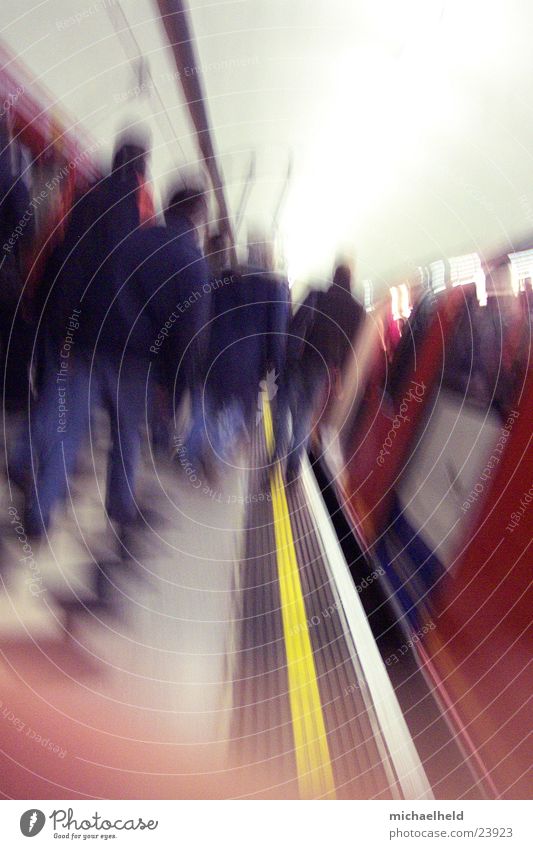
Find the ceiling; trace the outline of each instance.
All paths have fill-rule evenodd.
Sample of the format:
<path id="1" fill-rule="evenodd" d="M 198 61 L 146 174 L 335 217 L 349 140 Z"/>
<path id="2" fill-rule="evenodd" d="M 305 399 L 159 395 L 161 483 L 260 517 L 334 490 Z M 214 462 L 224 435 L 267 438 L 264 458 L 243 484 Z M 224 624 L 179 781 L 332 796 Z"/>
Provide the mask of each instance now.
<path id="1" fill-rule="evenodd" d="M 377 286 L 425 261 L 466 252 L 509 250 L 533 230 L 532 106 L 533 54 L 529 46 L 533 7 L 524 0 L 342 0 L 190 0 L 190 8 L 200 67 L 190 72 L 201 73 L 231 209 L 237 210 L 253 158 L 255 173 L 239 238 L 245 242 L 247 229 L 270 229 L 280 199 L 279 238 L 293 280 L 326 273 L 338 251 L 357 257 L 358 278 L 372 278 Z M 108 158 L 117 126 L 141 116 L 151 122 L 154 144 L 152 175 L 158 189 L 178 165 L 197 167 L 197 147 L 154 0 L 22 0 L 4 5 L 0 36 L 69 112 L 101 142 L 101 155 Z M 137 60 L 139 49 L 144 58 L 142 73 Z"/>

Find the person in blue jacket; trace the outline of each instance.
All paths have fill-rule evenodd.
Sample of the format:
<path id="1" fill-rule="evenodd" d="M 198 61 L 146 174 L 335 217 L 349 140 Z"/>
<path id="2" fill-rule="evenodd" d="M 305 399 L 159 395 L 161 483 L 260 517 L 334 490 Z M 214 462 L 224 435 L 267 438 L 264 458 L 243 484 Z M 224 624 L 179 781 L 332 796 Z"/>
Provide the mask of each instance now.
<path id="1" fill-rule="evenodd" d="M 154 379 L 161 380 L 163 376 L 174 385 L 187 386 L 194 378 L 195 352 L 209 306 L 208 295 L 203 291 L 209 276 L 199 243 L 207 209 L 204 194 L 188 189 L 173 192 L 165 212 L 165 226 L 132 229 L 120 244 L 113 236 L 106 244 L 106 250 L 115 253 L 116 260 L 111 262 L 108 255 L 102 253 L 101 264 L 107 267 L 106 275 L 90 295 L 91 285 L 80 293 L 78 306 L 72 307 L 61 334 L 55 376 L 48 370 L 35 414 L 41 417 L 47 437 L 41 444 L 32 496 L 26 515 L 26 532 L 37 536 L 49 527 L 54 506 L 64 501 L 83 439 L 90 430 L 91 412 L 97 405 L 107 411 L 112 429 L 108 461 L 106 499 L 107 514 L 122 533 L 142 518 L 134 494 L 141 442 L 141 428 L 151 408 L 151 397 Z"/>

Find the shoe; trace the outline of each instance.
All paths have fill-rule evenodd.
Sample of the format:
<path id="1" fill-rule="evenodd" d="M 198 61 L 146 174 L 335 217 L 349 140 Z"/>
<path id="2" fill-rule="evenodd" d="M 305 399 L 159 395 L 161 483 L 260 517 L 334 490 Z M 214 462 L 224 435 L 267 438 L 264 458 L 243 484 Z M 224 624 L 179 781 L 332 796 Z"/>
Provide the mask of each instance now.
<path id="1" fill-rule="evenodd" d="M 28 473 L 20 472 L 14 468 L 9 471 L 7 477 L 10 483 L 15 485 L 25 499 L 27 499 L 31 490 L 31 477 Z"/>
<path id="2" fill-rule="evenodd" d="M 301 469 L 301 460 L 300 456 L 295 458 L 291 455 L 287 463 L 286 471 L 285 475 L 287 484 L 292 484 L 299 478 Z"/>
<path id="3" fill-rule="evenodd" d="M 28 539 L 29 545 L 36 545 L 42 540 L 46 533 L 47 526 L 40 517 L 35 517 L 33 511 L 29 510 L 24 513 L 23 523 L 24 531 Z"/>

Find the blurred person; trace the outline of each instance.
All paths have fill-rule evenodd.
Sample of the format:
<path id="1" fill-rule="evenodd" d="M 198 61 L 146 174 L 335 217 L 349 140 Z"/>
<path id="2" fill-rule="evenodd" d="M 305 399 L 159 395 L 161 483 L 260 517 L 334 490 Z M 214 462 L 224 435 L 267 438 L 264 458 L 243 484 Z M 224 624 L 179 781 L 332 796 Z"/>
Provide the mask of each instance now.
<path id="1" fill-rule="evenodd" d="M 64 240 L 55 252 L 40 289 L 37 307 L 47 335 L 57 341 L 62 338 L 63 329 L 57 315 L 66 318 L 74 307 L 79 307 L 82 299 L 84 308 L 103 316 L 103 302 L 101 296 L 108 287 L 111 291 L 119 273 L 118 256 L 127 239 L 140 227 L 156 223 L 151 191 L 147 183 L 147 172 L 150 155 L 150 134 L 146 128 L 139 126 L 122 132 L 116 140 L 110 173 L 93 185 L 73 204 Z"/>
<path id="2" fill-rule="evenodd" d="M 8 401 L 20 398 L 27 384 L 24 368 L 27 351 L 27 337 L 23 330 L 20 309 L 17 314 L 17 306 L 23 291 L 27 249 L 31 245 L 34 234 L 34 213 L 28 189 L 19 167 L 14 164 L 14 151 L 18 143 L 11 138 L 7 115 L 0 117 L 0 330 L 0 363 L 5 395 Z M 9 344 L 9 364 L 7 360 L 7 348 Z"/>
<path id="3" fill-rule="evenodd" d="M 217 231 L 207 236 L 205 248 L 205 255 L 212 277 L 215 278 L 223 272 L 227 271 L 229 264 L 229 246 L 227 237 L 222 231 Z"/>
<path id="4" fill-rule="evenodd" d="M 203 400 L 204 420 L 203 441 L 208 444 L 212 453 L 224 462 L 231 463 L 240 445 L 250 441 L 255 427 L 262 415 L 262 391 L 266 387 L 269 400 L 273 401 L 276 394 L 280 375 L 284 367 L 286 337 L 290 308 L 289 288 L 286 280 L 266 269 L 256 267 L 242 266 L 236 269 L 226 268 L 213 279 L 212 308 Z"/>
<path id="5" fill-rule="evenodd" d="M 89 312 L 83 299 L 80 313 L 73 312 L 72 342 L 64 382 L 59 384 L 63 391 L 64 418 L 58 416 L 58 384 L 55 374 L 46 378 L 36 413 L 45 421 L 46 444 L 42 441 L 32 499 L 26 513 L 26 530 L 36 537 L 49 527 L 54 506 L 64 501 L 83 439 L 89 431 L 91 410 L 102 406 L 109 415 L 111 428 L 106 495 L 106 515 L 117 526 L 121 540 L 130 528 L 143 520 L 135 499 L 135 483 L 141 443 L 141 428 L 151 404 L 154 372 L 158 381 L 162 375 L 176 383 L 182 379 L 193 359 L 191 345 L 196 333 L 198 308 L 193 304 L 185 321 L 179 321 L 179 304 L 185 303 L 207 280 L 207 272 L 199 244 L 199 230 L 205 217 L 206 204 L 203 195 L 188 189 L 172 193 L 165 215 L 166 226 L 133 230 L 117 248 L 116 261 L 100 295 L 100 304 Z"/>
<path id="6" fill-rule="evenodd" d="M 247 252 L 248 250 L 248 267 L 273 272 L 275 267 L 274 248 L 272 240 L 258 228 L 250 232 L 248 239 Z"/>
<path id="7" fill-rule="evenodd" d="M 386 372 L 386 388 L 387 396 L 394 401 L 399 401 L 403 387 L 403 382 L 408 374 L 415 369 L 417 354 L 431 325 L 437 304 L 437 298 L 431 289 L 427 289 L 415 301 L 408 319 L 400 319 L 403 323 L 400 337 L 393 349 L 387 352 L 388 366 Z"/>
<path id="8" fill-rule="evenodd" d="M 482 384 L 486 396 L 493 408 L 498 410 L 505 419 L 511 409 L 526 373 L 529 359 L 530 337 L 529 322 L 525 318 L 520 299 L 513 290 L 511 263 L 507 255 L 484 264 L 485 281 L 487 300 L 486 306 L 479 309 L 477 332 Z"/>
<path id="9" fill-rule="evenodd" d="M 21 434 L 10 464 L 10 475 L 28 497 L 32 474 L 32 454 L 38 456 L 45 451 L 54 420 L 57 416 L 58 396 L 54 404 L 50 399 L 50 386 L 60 380 L 61 353 L 65 347 L 88 351 L 92 349 L 119 275 L 118 254 L 127 239 L 141 226 L 153 222 L 153 205 L 146 181 L 150 136 L 145 127 L 139 126 L 120 133 L 116 140 L 110 173 L 94 184 L 73 202 L 64 238 L 53 250 L 45 265 L 42 279 L 28 307 L 28 312 L 34 328 L 31 364 L 38 399 L 34 409 L 28 408 L 28 421 Z"/>
<path id="10" fill-rule="evenodd" d="M 319 407 L 325 409 L 331 394 L 340 394 L 342 390 L 342 374 L 351 350 L 354 338 L 364 318 L 364 308 L 354 297 L 351 290 L 351 272 L 349 266 L 341 265 L 335 269 L 332 283 L 326 291 L 313 290 L 295 313 L 289 325 L 286 362 L 281 388 L 275 428 L 276 458 L 286 463 L 287 480 L 291 481 L 298 475 L 302 456 L 307 449 L 314 417 Z"/>

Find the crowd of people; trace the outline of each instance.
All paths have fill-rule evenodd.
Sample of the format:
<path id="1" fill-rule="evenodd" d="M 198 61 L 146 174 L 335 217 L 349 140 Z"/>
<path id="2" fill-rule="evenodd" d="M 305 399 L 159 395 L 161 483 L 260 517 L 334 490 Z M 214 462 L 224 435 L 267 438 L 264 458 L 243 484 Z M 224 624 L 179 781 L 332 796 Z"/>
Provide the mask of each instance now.
<path id="1" fill-rule="evenodd" d="M 262 421 L 262 404 L 270 403 L 274 424 L 275 448 L 264 464 L 281 463 L 289 483 L 297 478 L 315 418 L 337 387 L 364 311 L 351 292 L 351 271 L 343 264 L 336 269 L 328 289 L 313 290 L 298 309 L 294 311 L 287 280 L 272 270 L 265 250 L 261 264 L 229 262 L 229 243 L 223 231 L 209 232 L 208 200 L 203 189 L 181 184 L 168 187 L 163 212 L 157 215 L 145 182 L 150 144 L 141 136 L 118 138 L 110 172 L 74 199 L 63 235 L 49 256 L 32 302 L 31 389 L 27 399 L 25 421 L 9 459 L 8 474 L 24 495 L 24 526 L 28 537 L 39 538 L 49 530 L 56 510 L 65 503 L 81 452 L 91 431 L 92 414 L 99 408 L 108 412 L 110 428 L 106 497 L 106 514 L 122 534 L 141 520 L 135 494 L 143 434 L 148 433 L 155 451 L 171 459 L 178 443 L 192 464 L 210 477 L 254 442 L 254 431 Z"/>

